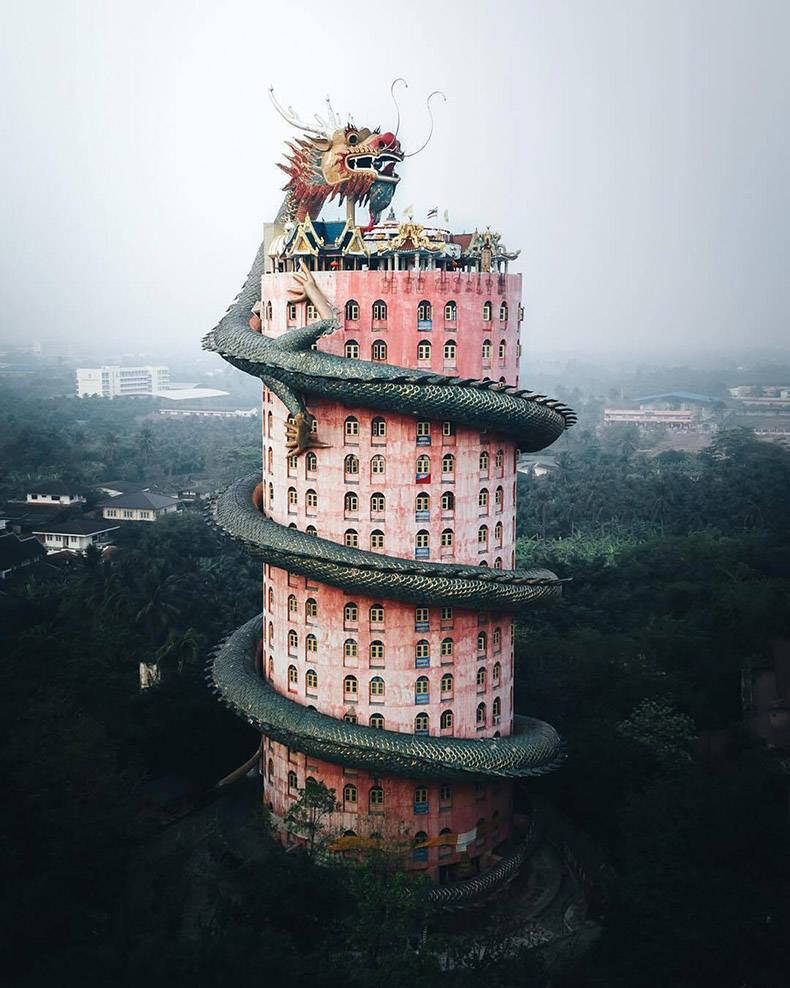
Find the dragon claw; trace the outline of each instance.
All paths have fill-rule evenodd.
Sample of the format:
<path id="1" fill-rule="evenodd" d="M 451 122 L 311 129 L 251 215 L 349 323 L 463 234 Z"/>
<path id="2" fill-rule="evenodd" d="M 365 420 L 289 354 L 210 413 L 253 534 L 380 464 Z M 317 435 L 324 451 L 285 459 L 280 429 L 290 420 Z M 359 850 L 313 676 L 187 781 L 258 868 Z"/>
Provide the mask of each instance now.
<path id="1" fill-rule="evenodd" d="M 326 448 L 330 445 L 319 440 L 313 430 L 315 419 L 310 413 L 299 412 L 286 426 L 286 434 L 287 438 L 286 447 L 290 454 L 300 455 L 310 449 Z"/>

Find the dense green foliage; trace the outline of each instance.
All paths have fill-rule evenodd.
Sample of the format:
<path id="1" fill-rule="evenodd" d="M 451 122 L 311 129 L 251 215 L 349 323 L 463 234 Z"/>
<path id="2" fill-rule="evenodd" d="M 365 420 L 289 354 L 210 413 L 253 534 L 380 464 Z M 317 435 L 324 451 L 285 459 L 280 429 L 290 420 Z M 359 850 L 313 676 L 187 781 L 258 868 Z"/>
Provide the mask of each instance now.
<path id="1" fill-rule="evenodd" d="M 790 454 L 739 434 L 723 436 L 703 454 L 641 454 L 629 433 L 604 441 L 582 430 L 562 442 L 557 473 L 521 484 L 519 518 L 521 560 L 573 577 L 559 606 L 532 614 L 518 629 L 516 707 L 554 723 L 567 740 L 569 757 L 563 770 L 532 785 L 598 846 L 611 868 L 591 900 L 604 932 L 577 969 L 544 974 L 542 954 L 508 944 L 489 929 L 479 940 L 446 940 L 447 924 L 430 915 L 424 897 L 379 859 L 354 873 L 322 866 L 276 846 L 245 785 L 212 802 L 211 784 L 251 755 L 259 739 L 204 687 L 201 668 L 209 646 L 256 611 L 260 592 L 259 566 L 229 543 L 217 541 L 196 511 L 122 531 L 119 551 L 104 560 L 91 553 L 50 579 L 17 584 L 3 595 L 5 688 L 0 696 L 0 764 L 3 770 L 2 916 L 7 951 L 1 968 L 13 984 L 203 985 L 312 983 L 317 986 L 567 986 L 777 986 L 785 984 L 790 881 L 786 778 L 776 757 L 741 730 L 740 682 L 744 660 L 767 653 L 772 639 L 788 635 L 790 538 L 787 519 Z M 145 418 L 145 404 L 15 396 L 0 443 L 6 495 L 18 495 L 26 477 L 185 479 L 193 469 L 221 477 L 239 474 L 239 459 L 259 460 L 257 423 L 165 423 Z M 158 688 L 138 690 L 139 662 L 156 664 L 163 676 Z M 727 753 L 711 761 L 704 741 L 725 732 Z M 184 794 L 181 811 L 160 799 L 162 790 Z M 431 932 L 419 951 L 415 935 L 427 925 Z"/>

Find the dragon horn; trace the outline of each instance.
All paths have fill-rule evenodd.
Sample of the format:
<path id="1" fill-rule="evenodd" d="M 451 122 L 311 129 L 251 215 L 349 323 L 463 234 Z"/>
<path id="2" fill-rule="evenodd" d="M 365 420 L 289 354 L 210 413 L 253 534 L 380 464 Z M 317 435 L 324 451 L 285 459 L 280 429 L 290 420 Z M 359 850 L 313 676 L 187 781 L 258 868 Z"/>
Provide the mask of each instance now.
<path id="1" fill-rule="evenodd" d="M 305 123 L 298 118 L 290 106 L 286 111 L 275 97 L 273 85 L 269 87 L 269 93 L 271 101 L 275 109 L 284 120 L 296 128 L 315 135 L 323 137 L 327 136 L 326 130 L 320 130 L 313 125 Z"/>
<path id="2" fill-rule="evenodd" d="M 430 127 L 428 135 L 424 143 L 415 151 L 404 155 L 404 158 L 414 156 L 422 151 L 427 145 L 432 137 L 434 126 L 434 121 L 430 103 L 432 98 L 437 95 L 440 95 L 446 103 L 446 96 L 442 92 L 437 90 L 431 93 L 428 97 L 426 103 L 430 120 Z"/>

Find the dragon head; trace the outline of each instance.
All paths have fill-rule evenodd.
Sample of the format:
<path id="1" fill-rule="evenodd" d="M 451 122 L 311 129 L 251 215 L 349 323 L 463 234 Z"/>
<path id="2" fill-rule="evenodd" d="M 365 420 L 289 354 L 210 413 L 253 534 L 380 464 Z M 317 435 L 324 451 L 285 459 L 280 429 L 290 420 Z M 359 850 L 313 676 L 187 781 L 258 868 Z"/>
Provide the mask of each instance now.
<path id="1" fill-rule="evenodd" d="M 308 214 L 314 219 L 325 202 L 336 199 L 340 202 L 348 199 L 361 204 L 370 203 L 371 223 L 377 222 L 382 212 L 390 203 L 400 178 L 394 170 L 404 157 L 399 141 L 393 133 L 358 127 L 349 124 L 324 135 L 304 130 L 303 136 L 289 143 L 290 153 L 285 164 L 278 165 L 291 178 L 283 189 L 292 195 L 296 205 L 296 218 L 301 221 Z"/>

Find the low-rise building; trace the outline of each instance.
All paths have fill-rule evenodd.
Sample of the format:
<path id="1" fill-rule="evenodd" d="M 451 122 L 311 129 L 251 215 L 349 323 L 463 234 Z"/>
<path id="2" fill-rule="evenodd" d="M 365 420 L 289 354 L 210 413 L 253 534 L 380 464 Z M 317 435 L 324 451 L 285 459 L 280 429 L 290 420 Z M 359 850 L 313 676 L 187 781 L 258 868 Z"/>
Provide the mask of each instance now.
<path id="1" fill-rule="evenodd" d="M 632 425 L 642 429 L 665 429 L 689 431 L 710 431 L 717 427 L 719 415 L 724 404 L 722 400 L 714 396 L 688 392 L 670 392 L 634 398 L 633 405 L 626 407 L 608 407 L 603 410 L 603 426 L 622 425 Z"/>
<path id="2" fill-rule="evenodd" d="M 46 484 L 33 491 L 26 494 L 26 502 L 41 505 L 47 505 L 59 507 L 68 507 L 85 504 L 85 497 L 75 491 L 73 487 L 56 484 Z"/>
<path id="3" fill-rule="evenodd" d="M 76 389 L 78 397 L 97 396 L 107 398 L 130 396 L 148 396 L 157 395 L 168 388 L 170 381 L 169 367 L 162 365 L 149 365 L 130 367 L 115 365 L 106 365 L 95 368 L 76 368 Z"/>
<path id="4" fill-rule="evenodd" d="M 0 581 L 5 580 L 18 570 L 39 563 L 46 556 L 46 552 L 40 541 L 32 536 L 19 538 L 15 533 L 3 531 L 0 535 Z"/>
<path id="5" fill-rule="evenodd" d="M 79 517 L 57 524 L 50 525 L 33 533 L 49 552 L 66 550 L 77 553 L 83 553 L 90 545 L 103 546 L 109 541 L 109 534 L 120 527 L 117 523 L 113 524 L 103 520 Z"/>
<path id="6" fill-rule="evenodd" d="M 164 515 L 173 513 L 178 510 L 180 502 L 179 498 L 167 496 L 148 491 L 121 494 L 103 502 L 100 506 L 104 519 L 128 522 L 153 522 Z"/>

